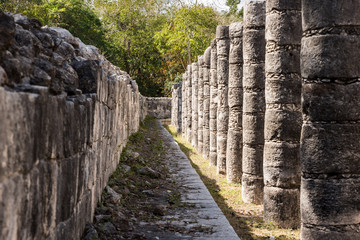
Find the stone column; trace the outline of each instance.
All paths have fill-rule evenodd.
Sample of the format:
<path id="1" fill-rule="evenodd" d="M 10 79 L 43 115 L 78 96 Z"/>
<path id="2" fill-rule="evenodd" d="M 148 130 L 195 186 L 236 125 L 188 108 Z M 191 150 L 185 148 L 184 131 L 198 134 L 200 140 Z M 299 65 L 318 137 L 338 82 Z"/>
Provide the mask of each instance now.
<path id="1" fill-rule="evenodd" d="M 181 92 L 182 96 L 181 101 L 182 105 L 181 112 L 181 126 L 182 124 L 181 132 L 183 137 L 185 138 L 186 128 L 186 115 L 187 111 L 186 100 L 186 85 L 187 77 L 187 73 L 186 70 L 182 76 L 182 81 Z"/>
<path id="2" fill-rule="evenodd" d="M 228 121 L 229 116 L 228 101 L 228 89 L 229 67 L 229 50 L 230 46 L 229 31 L 229 26 L 219 25 L 216 30 L 217 46 L 217 73 L 218 93 L 217 124 L 217 174 L 226 174 L 226 145 L 227 141 Z"/>
<path id="3" fill-rule="evenodd" d="M 210 126 L 209 128 L 210 120 L 210 116 L 209 118 L 210 110 L 210 67 L 211 51 L 211 47 L 208 47 L 205 52 L 204 55 L 204 67 L 203 71 L 204 91 L 204 105 L 203 116 L 204 120 L 203 137 L 203 156 L 205 159 L 209 159 L 210 149 Z"/>
<path id="4" fill-rule="evenodd" d="M 210 111 L 209 115 L 210 119 L 209 125 L 210 123 L 210 159 L 210 163 L 209 161 L 210 166 L 216 166 L 217 164 L 217 103 L 217 48 L 216 39 L 211 40 L 211 48 L 210 71 Z"/>
<path id="5" fill-rule="evenodd" d="M 262 204 L 263 200 L 263 157 L 264 135 L 264 124 L 265 102 L 264 90 L 265 86 L 265 74 L 264 70 L 265 60 L 265 0 L 249 0 L 245 2 L 244 9 L 243 49 L 244 70 L 243 75 L 243 86 L 244 90 L 243 101 L 243 161 L 242 166 L 243 170 L 242 181 L 242 197 L 243 201 L 249 203 Z"/>
<path id="6" fill-rule="evenodd" d="M 178 100 L 178 89 L 179 85 L 178 83 L 174 83 L 172 87 L 172 91 L 171 108 L 171 125 L 178 129 L 177 119 L 178 117 L 178 107 L 179 109 Z"/>
<path id="7" fill-rule="evenodd" d="M 264 219 L 282 227 L 291 228 L 295 228 L 300 226 L 300 137 L 302 120 L 301 111 L 301 89 L 300 58 L 301 36 L 302 32 L 301 25 L 301 0 L 286 2 L 275 0 L 266 0 L 266 62 L 265 66 L 266 82 L 266 88 L 265 92 L 266 98 L 265 129 L 264 163 Z"/>
<path id="8" fill-rule="evenodd" d="M 226 173 L 228 182 L 237 183 L 241 183 L 242 161 L 242 116 L 243 94 L 242 80 L 243 74 L 243 65 L 242 40 L 243 24 L 240 22 L 229 25 L 230 44 L 229 65 L 229 90 L 228 94 L 229 112 L 229 124 L 227 140 L 226 161 Z"/>
<path id="9" fill-rule="evenodd" d="M 187 111 L 186 116 L 187 114 L 186 123 L 186 138 L 187 142 L 191 143 L 192 135 L 192 70 L 191 65 L 188 65 L 187 67 L 187 71 L 186 98 L 186 109 Z"/>
<path id="10" fill-rule="evenodd" d="M 191 82 L 192 80 L 192 120 L 191 139 L 191 143 L 195 149 L 198 149 L 198 63 L 196 62 L 197 63 L 192 63 L 191 67 L 192 77 Z"/>
<path id="11" fill-rule="evenodd" d="M 180 82 L 178 86 L 178 105 L 177 113 L 178 115 L 177 120 L 178 130 L 177 128 L 178 133 L 181 133 L 182 129 L 182 82 Z"/>
<path id="12" fill-rule="evenodd" d="M 360 81 L 360 66 L 359 62 L 360 50 L 360 1 L 333 0 L 325 3 L 319 0 L 302 0 L 303 27 L 301 57 L 302 91 L 302 105 L 303 121 L 301 137 L 301 168 L 302 172 L 301 185 L 301 239 L 325 239 L 340 240 L 360 239 Z"/>
<path id="13" fill-rule="evenodd" d="M 197 149 L 200 155 L 203 151 L 203 123 L 204 125 L 203 118 L 203 111 L 204 105 L 203 107 L 204 99 L 204 90 L 203 71 L 204 59 L 203 55 L 199 55 L 201 56 L 198 56 L 198 145 Z"/>

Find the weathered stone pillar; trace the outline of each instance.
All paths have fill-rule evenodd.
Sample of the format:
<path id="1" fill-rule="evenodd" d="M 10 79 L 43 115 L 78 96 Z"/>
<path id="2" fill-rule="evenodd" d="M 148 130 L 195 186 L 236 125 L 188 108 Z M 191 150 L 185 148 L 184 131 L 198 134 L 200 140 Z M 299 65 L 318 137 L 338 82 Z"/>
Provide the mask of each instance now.
<path id="1" fill-rule="evenodd" d="M 263 203 L 263 157 L 264 135 L 264 124 L 265 102 L 264 90 L 265 86 L 265 74 L 264 70 L 265 58 L 265 0 L 249 0 L 245 2 L 244 9 L 243 49 L 244 68 L 243 77 L 243 86 L 244 90 L 243 101 L 243 161 L 242 166 L 243 170 L 242 181 L 242 198 L 244 202 L 259 204 Z"/>
<path id="2" fill-rule="evenodd" d="M 210 126 L 209 128 L 210 120 L 210 116 L 209 118 L 210 110 L 210 67 L 211 51 L 211 47 L 208 47 L 205 52 L 204 55 L 204 67 L 203 71 L 204 91 L 204 103 L 203 116 L 204 120 L 203 137 L 203 156 L 205 159 L 209 159 L 210 149 Z"/>
<path id="3" fill-rule="evenodd" d="M 187 111 L 186 116 L 187 114 L 186 123 L 186 138 L 187 142 L 191 143 L 192 135 L 192 70 L 191 65 L 188 65 L 187 68 L 187 72 L 186 91 L 186 102 L 187 107 L 186 109 Z"/>
<path id="4" fill-rule="evenodd" d="M 174 83 L 172 87 L 172 91 L 171 108 L 171 125 L 175 127 L 178 131 L 179 127 L 178 129 L 179 105 L 179 97 L 178 93 L 179 85 L 178 83 Z"/>
<path id="5" fill-rule="evenodd" d="M 210 166 L 216 166 L 217 164 L 217 103 L 217 67 L 217 48 L 216 39 L 211 40 L 211 48 L 210 71 L 210 111 L 209 115 L 210 119 L 210 157 L 210 162 Z"/>
<path id="6" fill-rule="evenodd" d="M 179 82 L 178 84 L 177 93 L 178 97 L 177 102 L 178 106 L 177 111 L 177 119 L 176 117 L 177 123 L 177 129 L 178 133 L 181 133 L 182 127 L 182 82 Z"/>
<path id="7" fill-rule="evenodd" d="M 305 240 L 320 239 L 345 240 L 360 239 L 360 81 L 360 66 L 359 62 L 360 50 L 360 1 L 336 0 L 325 2 L 318 0 L 302 0 L 303 27 L 301 56 L 302 88 L 302 103 L 303 121 L 301 137 L 301 168 L 302 172 L 301 185 L 301 239 Z"/>
<path id="8" fill-rule="evenodd" d="M 242 116 L 243 94 L 242 80 L 243 74 L 243 63 L 242 40 L 243 24 L 240 22 L 229 25 L 230 44 L 229 65 L 229 90 L 228 94 L 229 114 L 229 123 L 227 140 L 226 161 L 226 173 L 228 182 L 237 183 L 241 183 L 242 161 Z"/>
<path id="9" fill-rule="evenodd" d="M 203 119 L 204 97 L 204 88 L 203 73 L 204 57 L 205 56 L 202 55 L 198 56 L 198 145 L 197 149 L 200 155 L 203 151 L 203 127 L 204 123 Z"/>
<path id="10" fill-rule="evenodd" d="M 192 120 L 191 139 L 191 144 L 195 147 L 193 148 L 198 149 L 198 63 L 196 63 L 198 62 L 192 63 L 191 67 L 192 77 L 191 82 L 192 80 Z"/>
<path id="11" fill-rule="evenodd" d="M 186 85 L 187 77 L 187 73 L 186 70 L 182 76 L 182 81 L 181 92 L 182 96 L 181 101 L 182 105 L 181 112 L 181 132 L 183 137 L 185 138 L 186 128 L 186 124 L 185 124 L 187 116 L 186 117 L 187 112 L 186 99 Z"/>
<path id="12" fill-rule="evenodd" d="M 217 46 L 217 75 L 218 91 L 217 93 L 218 97 L 217 120 L 217 174 L 226 174 L 226 145 L 227 141 L 228 121 L 229 116 L 228 101 L 228 89 L 229 67 L 229 50 L 230 46 L 229 31 L 229 26 L 219 25 L 216 30 Z"/>
<path id="13" fill-rule="evenodd" d="M 300 138 L 302 118 L 301 113 L 301 90 L 300 57 L 301 36 L 302 32 L 301 25 L 301 0 L 291 1 L 285 2 L 277 0 L 266 0 L 266 62 L 265 66 L 266 80 L 266 88 L 265 92 L 266 98 L 265 129 L 264 163 L 264 219 L 282 227 L 291 228 L 300 227 Z"/>

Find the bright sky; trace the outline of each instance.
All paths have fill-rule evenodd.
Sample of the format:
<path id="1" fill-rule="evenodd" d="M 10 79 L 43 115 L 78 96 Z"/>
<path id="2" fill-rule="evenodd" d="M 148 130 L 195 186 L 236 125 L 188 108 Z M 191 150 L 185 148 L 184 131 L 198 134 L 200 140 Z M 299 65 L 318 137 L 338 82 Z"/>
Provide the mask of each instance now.
<path id="1" fill-rule="evenodd" d="M 228 10 L 228 8 L 225 3 L 226 3 L 226 0 L 197 0 L 198 3 L 201 3 L 208 6 L 213 6 L 220 11 L 224 10 Z M 188 2 L 195 3 L 196 0 L 187 0 Z M 241 7 L 242 5 L 244 0 L 242 0 L 240 4 Z"/>

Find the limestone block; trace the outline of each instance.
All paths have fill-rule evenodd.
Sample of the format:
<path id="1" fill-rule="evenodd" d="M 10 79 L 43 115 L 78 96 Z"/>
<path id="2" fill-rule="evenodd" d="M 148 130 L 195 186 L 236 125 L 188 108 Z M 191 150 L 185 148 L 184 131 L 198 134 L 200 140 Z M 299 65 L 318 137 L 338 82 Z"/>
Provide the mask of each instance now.
<path id="1" fill-rule="evenodd" d="M 263 26 L 265 22 L 265 1 L 263 0 L 248 0 L 244 5 L 244 22 L 247 28 L 251 28 L 261 26 Z"/>
<path id="2" fill-rule="evenodd" d="M 230 62 L 229 69 L 229 87 L 240 88 L 242 88 L 243 68 L 243 67 L 242 63 L 238 64 L 231 64 Z"/>
<path id="3" fill-rule="evenodd" d="M 300 7 L 295 5 L 293 1 L 290 3 L 280 3 L 284 5 L 277 4 L 280 6 L 280 9 L 283 8 L 294 8 L 293 11 L 280 12 L 276 11 L 269 13 L 267 13 L 266 20 L 265 36 L 267 41 L 275 41 L 277 45 L 291 45 L 298 42 L 301 39 L 302 31 L 301 27 L 299 27 L 299 19 L 301 19 L 301 14 Z M 273 2 L 277 2 L 272 0 L 271 3 L 267 3 L 267 8 L 274 8 Z"/>
<path id="4" fill-rule="evenodd" d="M 346 227 L 348 226 L 342 227 L 340 226 L 335 229 L 333 228 L 322 227 L 324 226 L 318 227 L 318 228 L 311 225 L 309 225 L 304 224 L 301 228 L 301 239 L 313 240 L 322 239 L 332 239 L 351 240 L 360 238 L 360 235 L 358 230 L 357 229 L 356 225 L 352 227 Z M 331 238 L 328 237 L 331 236 Z"/>
<path id="5" fill-rule="evenodd" d="M 357 35 L 316 35 L 314 36 L 302 38 L 301 65 L 302 76 L 305 78 L 314 79 L 320 78 L 325 79 L 331 79 L 336 78 L 342 81 L 352 81 L 352 78 L 357 78 L 360 74 L 360 67 L 357 63 L 357 59 L 360 53 L 360 37 Z"/>
<path id="6" fill-rule="evenodd" d="M 243 68 L 243 88 L 246 89 L 250 88 L 255 89 L 264 89 L 265 87 L 265 80 L 264 82 L 265 76 L 265 70 L 264 72 L 265 64 L 263 63 L 259 63 L 253 64 L 244 63 Z"/>
<path id="7" fill-rule="evenodd" d="M 244 202 L 258 204 L 262 204 L 263 202 L 263 179 L 260 177 L 252 175 L 246 174 L 248 173 L 243 172 L 242 179 L 242 199 Z"/>
<path id="8" fill-rule="evenodd" d="M 293 141 L 298 142 L 300 138 L 299 134 L 301 131 L 301 123 L 302 121 L 301 112 L 297 111 L 282 109 L 271 109 L 267 108 L 265 113 L 266 125 L 267 123 L 264 133 L 265 139 L 271 141 Z"/>
<path id="9" fill-rule="evenodd" d="M 246 29 L 247 25 L 245 25 L 243 37 L 243 56 L 244 62 L 246 62 L 250 61 L 254 63 L 261 63 L 265 62 L 265 34 L 264 30 L 250 29 Z"/>
<path id="10" fill-rule="evenodd" d="M 341 225 L 358 224 L 360 220 L 360 217 L 354 206 L 358 206 L 359 198 L 360 198 L 358 186 L 359 186 L 359 178 L 347 178 L 338 179 L 334 178 L 322 179 L 308 179 L 302 178 L 301 183 L 301 215 L 303 223 L 308 223 L 316 225 Z M 332 198 L 327 198 L 324 196 L 337 196 Z"/>
<path id="11" fill-rule="evenodd" d="M 264 189 L 264 221 L 270 221 L 275 224 L 285 228 L 295 228 L 299 226 L 300 220 L 299 214 L 300 210 L 299 205 L 300 207 L 300 193 L 299 189 L 284 189 L 275 187 L 271 187 L 265 186 Z M 288 204 L 291 203 L 291 208 L 289 205 L 287 211 L 283 211 L 284 204 Z M 292 204 L 296 202 L 298 204 Z"/>
<path id="12" fill-rule="evenodd" d="M 360 25 L 360 17 L 358 14 L 354 14 L 360 7 L 360 3 L 357 1 L 337 0 L 325 5 L 324 6 L 322 0 L 303 0 L 302 4 L 303 18 L 303 31 L 307 31 L 313 29 L 318 29 L 328 27 L 332 27 L 351 26 Z"/>
<path id="13" fill-rule="evenodd" d="M 311 168 L 311 173 L 316 173 L 331 174 L 337 172 L 343 174 L 360 174 L 360 160 L 356 157 L 359 146 L 360 128 L 360 124 L 332 124 L 310 123 L 308 124 L 303 124 L 302 135 L 302 142 L 306 147 L 301 149 L 302 161 L 301 163 L 303 171 L 308 172 Z"/>
<path id="14" fill-rule="evenodd" d="M 357 110 L 360 106 L 360 97 L 358 93 L 360 90 L 360 83 L 357 82 L 350 85 L 334 84 L 319 84 L 315 83 L 311 84 L 303 84 L 303 102 L 302 106 L 305 120 L 313 121 L 357 121 L 360 117 L 360 112 Z"/>
<path id="15" fill-rule="evenodd" d="M 243 161 L 242 164 L 242 172 L 244 173 L 261 176 L 257 178 L 259 178 L 264 179 L 262 178 L 263 170 L 263 149 L 259 147 L 253 145 L 249 145 L 245 143 L 243 145 L 243 149 L 242 156 L 243 154 L 243 159 L 252 159 L 252 161 Z"/>
<path id="16" fill-rule="evenodd" d="M 254 115 L 243 114 L 243 120 L 242 124 L 243 128 L 243 142 L 249 144 L 253 144 L 260 145 L 264 143 L 264 133 L 263 131 L 259 132 L 259 129 L 263 129 L 264 117 L 263 115 L 254 116 Z"/>
<path id="17" fill-rule="evenodd" d="M 273 0 L 266 3 L 266 12 L 284 10 L 301 10 L 301 0 L 288 1 L 286 0 Z"/>
<path id="18" fill-rule="evenodd" d="M 301 80 L 299 75 L 297 75 L 284 79 L 280 79 L 271 77 L 267 77 L 266 80 L 265 96 L 267 104 L 294 104 L 293 108 L 296 110 L 297 106 L 293 103 L 299 102 L 299 97 L 301 94 Z"/>
<path id="19" fill-rule="evenodd" d="M 265 71 L 268 73 L 289 74 L 287 73 L 299 73 L 300 65 L 300 49 L 294 48 L 296 49 L 285 49 L 287 50 L 281 49 L 267 52 L 266 55 L 266 64 Z"/>

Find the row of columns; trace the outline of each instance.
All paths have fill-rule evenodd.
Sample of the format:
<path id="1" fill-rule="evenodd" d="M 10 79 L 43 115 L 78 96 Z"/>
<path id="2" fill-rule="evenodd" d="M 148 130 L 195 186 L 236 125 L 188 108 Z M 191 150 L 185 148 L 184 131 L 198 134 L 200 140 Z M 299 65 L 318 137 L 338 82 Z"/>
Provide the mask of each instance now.
<path id="1" fill-rule="evenodd" d="M 217 174 L 226 174 L 228 182 L 242 183 L 242 201 L 249 203 L 264 204 L 264 219 L 282 227 L 293 228 L 301 226 L 301 239 L 360 239 L 360 67 L 357 59 L 360 54 L 360 8 L 360 1 L 333 0 L 325 5 L 319 0 L 298 0 L 290 1 L 268 0 L 247 0 L 244 5 L 244 21 L 226 26 L 217 26 L 216 37 L 197 62 L 190 64 L 183 76 L 180 103 L 182 134 L 213 166 L 217 165 Z"/>

